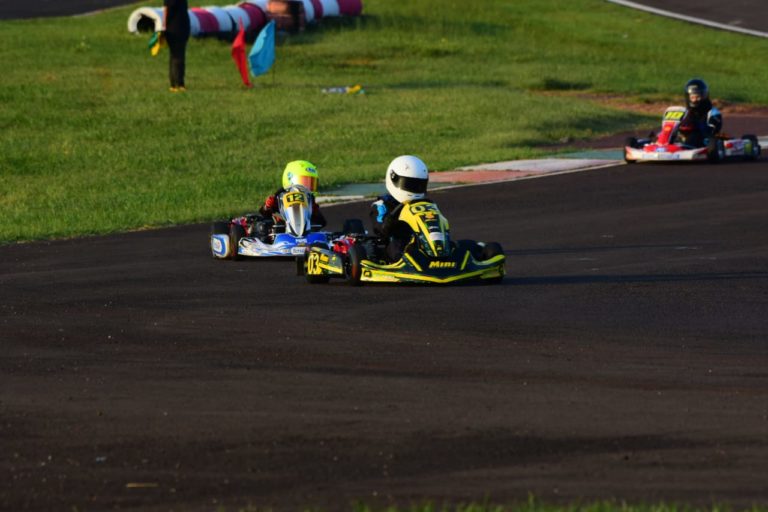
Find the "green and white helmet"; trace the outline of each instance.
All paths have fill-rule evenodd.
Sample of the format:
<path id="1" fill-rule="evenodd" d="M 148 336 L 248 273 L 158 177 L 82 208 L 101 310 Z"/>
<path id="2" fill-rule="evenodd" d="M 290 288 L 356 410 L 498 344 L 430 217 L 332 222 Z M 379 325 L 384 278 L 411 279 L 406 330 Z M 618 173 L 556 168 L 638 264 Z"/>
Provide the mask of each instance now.
<path id="1" fill-rule="evenodd" d="M 282 184 L 283 188 L 286 189 L 293 185 L 302 185 L 312 192 L 316 192 L 318 187 L 318 172 L 314 164 L 305 160 L 296 160 L 288 163 L 283 171 Z"/>

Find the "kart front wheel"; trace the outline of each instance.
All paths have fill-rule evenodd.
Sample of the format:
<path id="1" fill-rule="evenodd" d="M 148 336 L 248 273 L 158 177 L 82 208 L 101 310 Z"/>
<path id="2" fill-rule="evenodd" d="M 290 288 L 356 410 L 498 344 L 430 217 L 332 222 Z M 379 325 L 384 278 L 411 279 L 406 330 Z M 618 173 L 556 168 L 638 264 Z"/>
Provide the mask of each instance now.
<path id="1" fill-rule="evenodd" d="M 627 158 L 627 154 L 626 147 L 631 147 L 629 148 L 637 149 L 641 147 L 636 137 L 628 137 L 625 141 L 624 159 L 626 163 L 631 164 L 636 163 L 636 160 Z"/>
<path id="2" fill-rule="evenodd" d="M 242 225 L 238 224 L 232 223 L 229 229 L 230 243 L 231 247 L 230 248 L 231 252 L 230 256 L 232 260 L 237 260 L 242 259 L 238 252 L 239 242 L 241 238 L 245 237 L 245 230 Z"/>
<path id="3" fill-rule="evenodd" d="M 323 274 L 316 274 L 312 273 L 310 267 L 314 265 L 313 258 L 317 258 L 319 254 L 311 252 L 311 248 L 315 247 L 324 249 L 328 249 L 325 244 L 317 243 L 313 243 L 308 248 L 301 262 L 303 274 L 304 274 L 306 279 L 309 284 L 327 284 L 330 280 L 330 276 Z"/>
<path id="4" fill-rule="evenodd" d="M 211 229 L 212 258 L 216 259 L 225 259 L 229 257 L 229 253 L 225 252 L 224 251 L 223 255 L 221 250 L 217 250 L 217 244 L 221 244 L 219 240 L 218 242 L 214 239 L 214 235 L 229 235 L 229 222 L 223 221 L 217 221 L 212 224 Z"/>
<path id="5" fill-rule="evenodd" d="M 484 261 L 490 260 L 492 258 L 499 255 L 503 255 L 504 253 L 503 249 L 499 243 L 493 242 L 487 242 L 483 247 L 481 256 Z M 487 280 L 490 284 L 500 284 L 503 280 L 503 275 Z"/>
<path id="6" fill-rule="evenodd" d="M 358 219 L 348 219 L 344 221 L 343 228 L 343 233 L 346 235 L 365 235 L 366 231 L 362 220 Z"/>
<path id="7" fill-rule="evenodd" d="M 229 234 L 229 222 L 223 221 L 217 221 L 212 224 L 211 229 L 211 234 Z"/>
<path id="8" fill-rule="evenodd" d="M 494 257 L 504 254 L 504 249 L 501 248 L 501 244 L 494 242 L 487 242 L 483 245 L 483 249 L 480 255 L 483 261 L 487 261 Z M 501 283 L 504 279 L 504 273 L 503 273 L 497 277 L 486 279 L 485 283 L 496 284 Z"/>
<path id="9" fill-rule="evenodd" d="M 471 256 L 477 260 L 482 259 L 482 253 L 483 247 L 475 241 L 471 240 L 458 240 L 455 245 L 455 249 L 457 250 L 470 252 Z"/>
<path id="10" fill-rule="evenodd" d="M 489 242 L 484 245 L 483 250 L 481 255 L 483 260 L 488 260 L 498 255 L 505 254 L 500 244 L 495 242 Z"/>
<path id="11" fill-rule="evenodd" d="M 725 150 L 724 145 L 722 140 L 714 137 L 709 140 L 707 147 L 707 158 L 709 162 L 714 163 L 719 162 L 724 159 L 725 155 Z"/>
<path id="12" fill-rule="evenodd" d="M 362 266 L 362 260 L 367 258 L 366 250 L 362 245 L 354 244 L 349 249 L 347 255 L 347 272 L 346 277 L 349 284 L 353 286 L 358 286 L 361 284 Z"/>

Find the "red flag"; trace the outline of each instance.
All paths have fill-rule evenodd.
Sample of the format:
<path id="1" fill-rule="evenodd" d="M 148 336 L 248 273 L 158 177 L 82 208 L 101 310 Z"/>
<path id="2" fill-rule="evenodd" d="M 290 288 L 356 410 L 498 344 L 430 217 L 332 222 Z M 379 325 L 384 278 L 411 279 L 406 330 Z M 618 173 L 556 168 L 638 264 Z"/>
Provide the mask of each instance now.
<path id="1" fill-rule="evenodd" d="M 240 73 L 243 83 L 247 87 L 251 87 L 253 86 L 248 77 L 248 70 L 245 49 L 245 31 L 241 20 L 239 24 L 240 29 L 238 34 L 233 43 L 231 53 L 234 60 Z"/>

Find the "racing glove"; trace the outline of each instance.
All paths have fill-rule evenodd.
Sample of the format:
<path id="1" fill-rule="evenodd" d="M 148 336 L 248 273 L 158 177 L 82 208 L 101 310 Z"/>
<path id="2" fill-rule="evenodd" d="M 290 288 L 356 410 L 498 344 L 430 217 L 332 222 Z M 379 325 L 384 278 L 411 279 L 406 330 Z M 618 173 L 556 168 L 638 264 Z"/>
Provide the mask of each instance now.
<path id="1" fill-rule="evenodd" d="M 376 201 L 370 206 L 375 210 L 376 222 L 381 223 L 383 222 L 385 217 L 387 213 L 387 208 L 382 199 Z"/>
<path id="2" fill-rule="evenodd" d="M 721 131 L 722 125 L 722 117 L 720 112 L 708 115 L 707 124 L 710 131 L 710 136 L 717 135 Z"/>
<path id="3" fill-rule="evenodd" d="M 277 200 L 275 196 L 271 194 L 266 200 L 263 209 L 265 211 L 273 212 L 277 210 Z"/>

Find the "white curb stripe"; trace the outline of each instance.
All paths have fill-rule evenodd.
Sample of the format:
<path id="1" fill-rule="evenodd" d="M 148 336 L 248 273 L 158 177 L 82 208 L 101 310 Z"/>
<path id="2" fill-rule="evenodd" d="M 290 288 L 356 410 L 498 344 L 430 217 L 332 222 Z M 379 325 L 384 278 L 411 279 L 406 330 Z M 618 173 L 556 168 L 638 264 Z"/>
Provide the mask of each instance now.
<path id="1" fill-rule="evenodd" d="M 643 5 L 627 0 L 607 0 L 608 2 L 648 12 L 655 14 L 688 22 L 707 26 L 718 29 L 741 33 L 759 37 L 768 38 L 768 33 L 720 23 L 675 13 Z"/>

